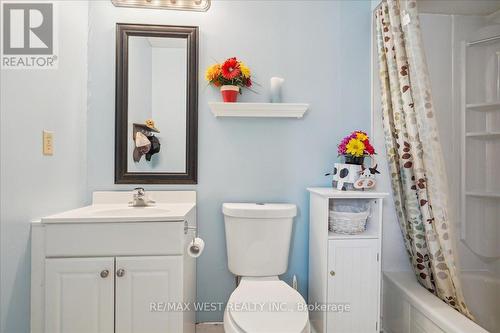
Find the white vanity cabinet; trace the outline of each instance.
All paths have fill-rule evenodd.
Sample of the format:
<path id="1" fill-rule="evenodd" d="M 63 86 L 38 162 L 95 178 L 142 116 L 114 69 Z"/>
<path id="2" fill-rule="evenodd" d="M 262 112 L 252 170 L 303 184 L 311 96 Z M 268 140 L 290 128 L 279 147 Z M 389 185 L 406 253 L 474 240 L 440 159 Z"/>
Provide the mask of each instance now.
<path id="1" fill-rule="evenodd" d="M 116 332 L 123 333 L 134 333 L 149 332 L 154 333 L 177 332 L 183 332 L 182 312 L 175 309 L 167 311 L 164 303 L 168 302 L 174 305 L 180 305 L 183 301 L 183 292 L 182 256 L 164 256 L 162 257 L 124 257 L 116 259 L 116 268 L 117 276 L 123 276 L 116 279 L 116 292 L 115 296 L 116 302 Z"/>
<path id="2" fill-rule="evenodd" d="M 311 326 L 316 333 L 379 333 L 381 270 L 382 205 L 387 193 L 383 193 L 364 191 L 340 191 L 330 188 L 309 188 L 310 196 L 309 255 L 309 296 L 308 303 L 312 305 L 325 306 L 310 313 Z M 354 235 L 339 234 L 329 231 L 329 211 L 334 200 L 362 200 L 370 206 L 370 214 L 365 232 Z"/>
<path id="3" fill-rule="evenodd" d="M 32 223 L 32 276 L 31 299 L 31 333 L 163 333 L 168 332 L 195 333 L 195 314 L 193 306 L 196 294 L 196 260 L 186 254 L 186 248 L 193 238 L 196 221 L 194 192 L 151 192 L 158 204 L 154 207 L 135 208 L 107 202 L 109 196 L 96 192 L 92 206 L 48 217 Z M 118 202 L 126 202 L 122 194 L 107 193 Z M 190 304 L 188 311 L 178 311 L 183 304 Z M 121 217 L 123 208 L 127 217 Z"/>
<path id="4" fill-rule="evenodd" d="M 114 333 L 113 315 L 114 311 L 114 258 L 54 258 L 45 260 L 45 320 L 45 332 L 67 332 L 82 333 L 92 331 L 106 333 Z M 36 331 L 33 326 L 32 332 Z"/>

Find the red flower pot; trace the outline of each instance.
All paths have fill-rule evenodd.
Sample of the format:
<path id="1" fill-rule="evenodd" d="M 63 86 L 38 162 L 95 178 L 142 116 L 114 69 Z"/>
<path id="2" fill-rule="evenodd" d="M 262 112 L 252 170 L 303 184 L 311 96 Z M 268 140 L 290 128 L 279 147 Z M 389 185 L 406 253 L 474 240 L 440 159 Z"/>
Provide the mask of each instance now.
<path id="1" fill-rule="evenodd" d="M 224 102 L 236 102 L 240 89 L 238 86 L 230 85 L 224 85 L 220 88 L 222 96 Z"/>

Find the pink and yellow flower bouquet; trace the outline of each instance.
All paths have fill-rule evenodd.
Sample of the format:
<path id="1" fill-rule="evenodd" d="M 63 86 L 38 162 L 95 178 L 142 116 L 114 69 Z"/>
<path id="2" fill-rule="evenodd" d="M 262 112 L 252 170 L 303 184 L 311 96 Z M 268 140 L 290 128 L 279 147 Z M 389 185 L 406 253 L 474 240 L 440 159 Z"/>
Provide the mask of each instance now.
<path id="1" fill-rule="evenodd" d="M 370 156 L 376 154 L 374 148 L 371 144 L 368 136 L 365 132 L 361 131 L 354 131 L 343 139 L 338 146 L 338 156 L 344 156 L 346 164 L 355 164 L 362 165 L 364 160 L 364 156 Z"/>

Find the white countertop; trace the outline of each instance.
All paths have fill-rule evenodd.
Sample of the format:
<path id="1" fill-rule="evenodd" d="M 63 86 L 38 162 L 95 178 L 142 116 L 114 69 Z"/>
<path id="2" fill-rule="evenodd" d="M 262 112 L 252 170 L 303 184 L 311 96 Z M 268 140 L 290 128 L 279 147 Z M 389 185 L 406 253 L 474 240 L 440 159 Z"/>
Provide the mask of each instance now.
<path id="1" fill-rule="evenodd" d="M 130 207 L 125 204 L 96 204 L 44 217 L 39 221 L 42 223 L 78 223 L 89 222 L 93 223 L 116 222 L 140 222 L 171 221 L 183 221 L 185 217 L 196 205 L 192 203 L 161 203 L 153 206 L 143 207 Z"/>
<path id="2" fill-rule="evenodd" d="M 156 203 L 150 206 L 144 207 L 132 207 L 128 204 L 132 197 L 132 192 L 128 191 L 99 191 L 93 193 L 92 201 L 92 205 L 87 206 L 44 217 L 33 223 L 94 223 L 117 222 L 156 222 L 183 221 L 186 217 L 196 206 L 196 192 L 192 191 L 146 191 L 147 199 L 153 199 Z"/>

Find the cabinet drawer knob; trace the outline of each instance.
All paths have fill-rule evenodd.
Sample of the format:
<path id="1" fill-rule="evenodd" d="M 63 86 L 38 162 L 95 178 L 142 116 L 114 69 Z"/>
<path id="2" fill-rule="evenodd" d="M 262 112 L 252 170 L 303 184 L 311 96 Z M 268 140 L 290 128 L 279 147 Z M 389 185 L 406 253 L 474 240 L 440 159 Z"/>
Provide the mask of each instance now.
<path id="1" fill-rule="evenodd" d="M 116 275 L 119 277 L 123 277 L 125 274 L 125 270 L 123 269 L 118 269 Z"/>
<path id="2" fill-rule="evenodd" d="M 101 279 L 102 278 L 107 278 L 109 274 L 109 270 L 104 270 L 100 272 Z"/>
<path id="3" fill-rule="evenodd" d="M 332 270 L 331 272 L 330 270 L 330 275 L 333 276 L 335 276 L 335 272 Z"/>

